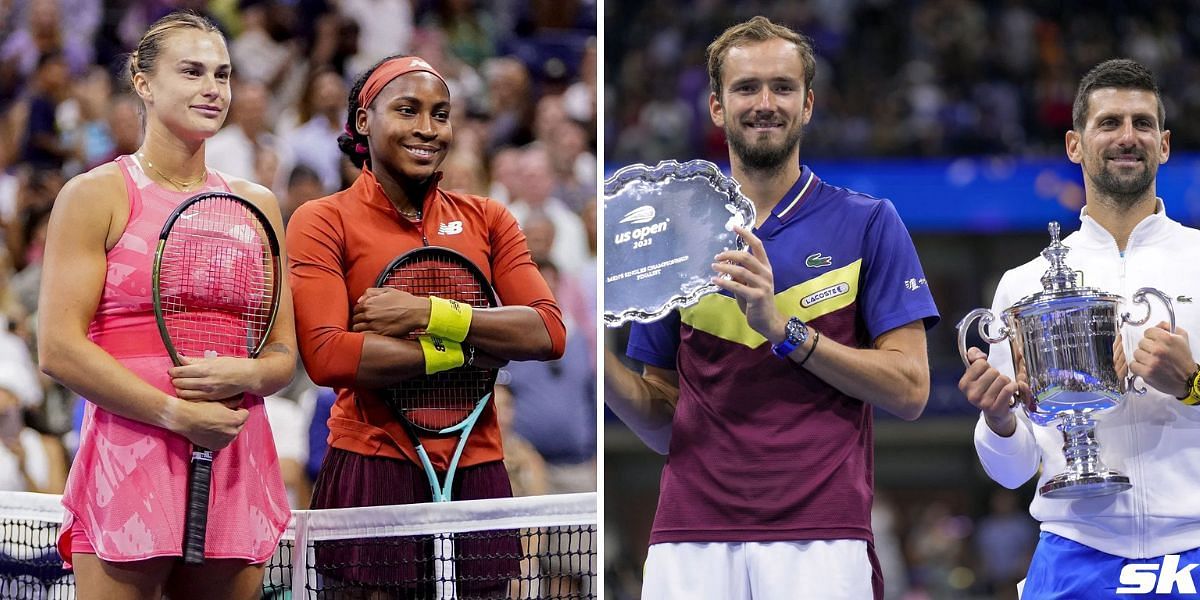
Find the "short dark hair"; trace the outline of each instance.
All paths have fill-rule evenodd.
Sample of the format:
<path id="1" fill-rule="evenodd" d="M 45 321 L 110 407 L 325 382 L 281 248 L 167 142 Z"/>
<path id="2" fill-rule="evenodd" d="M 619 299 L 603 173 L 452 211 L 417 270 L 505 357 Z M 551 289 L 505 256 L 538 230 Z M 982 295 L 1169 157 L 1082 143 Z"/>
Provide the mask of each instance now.
<path id="1" fill-rule="evenodd" d="M 1090 94 L 1096 90 L 1109 88 L 1138 90 L 1151 92 L 1156 96 L 1158 113 L 1158 125 L 1160 130 L 1165 130 L 1165 110 L 1161 95 L 1153 74 L 1148 68 L 1137 62 L 1129 59 L 1112 59 L 1094 66 L 1081 80 L 1074 101 L 1072 113 L 1072 124 L 1075 132 L 1082 132 L 1086 126 L 1089 104 Z"/>
<path id="2" fill-rule="evenodd" d="M 816 66 L 815 54 L 811 40 L 806 36 L 782 25 L 775 24 L 765 17 L 756 15 L 750 20 L 730 27 L 708 46 L 706 51 L 708 70 L 712 92 L 720 98 L 721 92 L 723 64 L 728 51 L 734 47 L 778 38 L 794 44 L 797 48 L 804 67 L 804 90 L 809 90 L 815 74 Z"/>

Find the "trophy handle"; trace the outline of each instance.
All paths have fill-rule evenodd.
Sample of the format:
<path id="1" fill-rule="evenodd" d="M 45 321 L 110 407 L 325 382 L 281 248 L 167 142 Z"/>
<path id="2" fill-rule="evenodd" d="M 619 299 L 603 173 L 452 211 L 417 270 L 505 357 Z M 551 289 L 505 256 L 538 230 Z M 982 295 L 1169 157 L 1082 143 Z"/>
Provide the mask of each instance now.
<path id="1" fill-rule="evenodd" d="M 1152 308 L 1145 298 L 1147 294 L 1157 297 L 1165 307 L 1168 313 L 1168 320 L 1171 332 L 1175 333 L 1176 321 L 1171 299 L 1158 289 L 1150 287 L 1143 287 L 1136 291 L 1131 298 L 1132 304 L 1145 304 L 1147 308 L 1146 315 L 1139 320 L 1133 320 L 1129 312 L 1121 313 L 1122 324 L 1139 326 L 1145 324 L 1151 316 Z M 1147 392 L 1144 386 L 1139 388 L 1136 384 L 1137 376 L 1130 374 L 1127 378 L 1127 389 L 1131 390 L 1138 395 L 1143 395 Z"/>
<path id="2" fill-rule="evenodd" d="M 958 334 L 958 349 L 964 366 L 971 366 L 967 357 L 966 338 L 967 332 L 972 321 L 979 318 L 978 331 L 979 335 L 986 341 L 992 344 L 1006 340 L 1010 333 L 1007 327 L 1002 326 L 998 336 L 991 336 L 987 331 L 987 327 L 995 318 L 992 312 L 985 308 L 977 308 L 966 315 L 956 326 Z"/>

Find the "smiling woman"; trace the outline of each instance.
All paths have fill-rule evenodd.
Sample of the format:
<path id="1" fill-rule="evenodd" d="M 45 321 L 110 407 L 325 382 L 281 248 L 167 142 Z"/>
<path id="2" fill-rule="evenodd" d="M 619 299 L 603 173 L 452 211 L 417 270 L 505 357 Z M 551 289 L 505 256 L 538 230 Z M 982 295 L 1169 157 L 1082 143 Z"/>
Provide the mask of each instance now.
<path id="1" fill-rule="evenodd" d="M 551 360 L 562 356 L 566 339 L 562 315 L 531 257 L 523 234 L 507 208 L 492 199 L 441 190 L 439 169 L 453 141 L 450 93 L 440 74 L 421 58 L 401 56 L 385 59 L 361 76 L 350 93 L 348 120 L 338 145 L 362 171 L 348 190 L 304 204 L 294 213 L 288 228 L 290 278 L 297 297 L 296 313 L 301 354 L 312 381 L 339 390 L 329 421 L 330 447 L 314 485 L 313 509 L 428 502 L 434 498 L 417 446 L 383 400 L 383 388 L 422 384 L 419 379 L 461 367 L 497 368 L 510 360 Z M 376 280 L 395 258 L 427 245 L 448 248 L 475 265 L 500 298 L 499 307 L 465 311 L 453 302 L 375 287 Z M 495 408 L 489 402 L 465 442 L 453 487 L 447 495 L 460 500 L 511 496 Z M 395 573 L 396 568 L 318 568 L 330 586 L 371 589 L 399 597 L 430 597 L 419 568 L 431 550 L 413 545 L 338 557 L 336 563 L 362 566 L 370 558 L 415 571 Z M 458 591 L 472 597 L 496 597 L 518 571 L 518 562 L 495 556 L 519 556 L 518 539 L 503 536 L 491 548 L 457 547 L 462 571 Z M 422 442 L 433 471 L 445 473 L 453 461 L 457 438 L 435 436 Z M 324 548 L 317 547 L 318 565 L 328 562 Z"/>
<path id="2" fill-rule="evenodd" d="M 264 563 L 272 554 L 290 516 L 262 397 L 280 390 L 291 379 L 295 362 L 295 338 L 289 291 L 283 286 L 277 320 L 258 358 L 208 357 L 175 368 L 158 333 L 151 296 L 153 248 L 168 217 L 181 202 L 199 192 L 233 192 L 258 206 L 278 233 L 282 228 L 278 205 L 267 189 L 205 168 L 205 142 L 222 127 L 230 102 L 230 61 L 223 36 L 204 17 L 182 12 L 163 17 L 146 32 L 129 61 L 130 84 L 144 104 L 145 140 L 135 154 L 119 157 L 67 182 L 55 202 L 47 235 L 39 318 L 41 368 L 88 401 L 80 441 L 63 498 L 66 512 L 58 549 L 75 570 L 79 598 L 255 598 L 261 593 Z M 212 465 L 210 518 L 203 566 L 180 563 L 192 444 L 220 451 Z"/>

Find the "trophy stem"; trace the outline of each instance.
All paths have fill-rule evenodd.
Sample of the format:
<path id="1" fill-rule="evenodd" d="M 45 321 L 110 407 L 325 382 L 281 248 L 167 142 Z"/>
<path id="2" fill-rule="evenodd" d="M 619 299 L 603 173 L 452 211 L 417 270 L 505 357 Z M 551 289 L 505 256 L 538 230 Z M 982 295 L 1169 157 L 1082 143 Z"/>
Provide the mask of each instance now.
<path id="1" fill-rule="evenodd" d="M 1105 466 L 1100 456 L 1100 447 L 1095 436 L 1096 422 L 1086 412 L 1068 411 L 1059 414 L 1059 427 L 1064 439 L 1063 450 L 1067 465 L 1066 470 L 1048 481 L 1039 491 L 1047 498 L 1078 498 L 1102 496 L 1124 491 L 1132 487 L 1128 477 Z"/>

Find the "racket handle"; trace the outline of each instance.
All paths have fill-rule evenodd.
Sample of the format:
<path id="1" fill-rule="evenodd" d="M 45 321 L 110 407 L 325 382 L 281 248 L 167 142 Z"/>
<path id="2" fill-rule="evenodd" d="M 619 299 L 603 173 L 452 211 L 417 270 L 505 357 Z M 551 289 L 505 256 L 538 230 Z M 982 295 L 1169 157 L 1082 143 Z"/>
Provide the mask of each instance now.
<path id="1" fill-rule="evenodd" d="M 189 472 L 188 499 L 186 510 L 183 546 L 183 559 L 186 564 L 198 565 L 204 563 L 204 554 L 211 480 L 211 473 L 213 454 L 211 450 L 194 446 L 192 452 L 192 458 Z"/>

